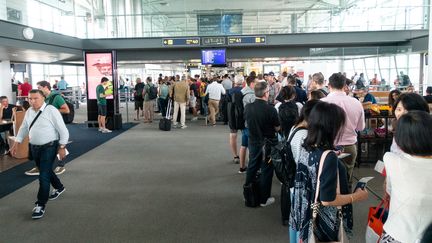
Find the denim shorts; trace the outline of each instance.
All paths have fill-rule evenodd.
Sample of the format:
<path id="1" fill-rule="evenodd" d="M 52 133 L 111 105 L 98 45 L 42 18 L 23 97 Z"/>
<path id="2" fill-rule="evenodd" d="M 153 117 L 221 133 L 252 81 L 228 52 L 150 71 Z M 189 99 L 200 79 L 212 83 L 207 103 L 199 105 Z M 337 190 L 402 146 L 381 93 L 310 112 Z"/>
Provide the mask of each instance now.
<path id="1" fill-rule="evenodd" d="M 248 147 L 248 143 L 249 133 L 248 128 L 244 128 L 242 131 L 242 139 L 241 146 L 246 147 Z"/>

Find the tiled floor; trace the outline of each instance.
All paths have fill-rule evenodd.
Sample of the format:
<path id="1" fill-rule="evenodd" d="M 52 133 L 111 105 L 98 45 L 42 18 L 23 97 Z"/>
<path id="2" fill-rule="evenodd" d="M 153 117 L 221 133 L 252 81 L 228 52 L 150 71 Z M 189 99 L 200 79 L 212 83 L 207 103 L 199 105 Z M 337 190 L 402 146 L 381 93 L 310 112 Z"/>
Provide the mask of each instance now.
<path id="1" fill-rule="evenodd" d="M 20 164 L 27 161 L 27 159 L 17 159 L 12 157 L 8 155 L 3 155 L 1 156 L 0 157 L 0 173 Z"/>

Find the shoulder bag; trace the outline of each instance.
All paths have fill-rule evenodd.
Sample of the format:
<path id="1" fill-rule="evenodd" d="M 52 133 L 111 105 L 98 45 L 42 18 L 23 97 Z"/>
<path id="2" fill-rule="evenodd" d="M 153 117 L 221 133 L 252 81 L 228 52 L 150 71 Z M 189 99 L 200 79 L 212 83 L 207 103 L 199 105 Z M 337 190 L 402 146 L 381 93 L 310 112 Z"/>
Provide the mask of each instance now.
<path id="1" fill-rule="evenodd" d="M 323 222 L 327 222 L 331 220 L 330 216 L 322 211 L 323 207 L 320 202 L 318 202 L 319 191 L 320 185 L 320 178 L 322 171 L 324 161 L 330 151 L 331 150 L 325 150 L 322 155 L 319 164 L 319 168 L 317 176 L 317 183 L 315 192 L 315 196 L 314 203 L 311 204 L 312 218 L 310 223 L 310 227 L 308 242 L 311 243 L 319 243 L 321 242 L 318 238 L 315 233 L 318 227 L 317 222 L 317 218 L 320 217 L 324 219 L 319 221 Z M 343 227 L 342 210 L 342 206 L 337 206 L 337 222 L 339 222 L 338 241 L 326 241 L 333 243 L 347 243 L 349 242 L 346 235 Z M 336 195 L 340 194 L 339 170 L 337 167 L 337 188 Z"/>
<path id="2" fill-rule="evenodd" d="M 38 113 L 31 123 L 29 127 L 29 134 L 32 127 L 41 114 L 42 113 L 42 109 L 41 111 L 40 109 Z M 33 160 L 33 158 L 31 150 L 31 145 L 29 142 L 28 147 L 29 145 L 28 152 L 28 158 L 29 160 Z"/>

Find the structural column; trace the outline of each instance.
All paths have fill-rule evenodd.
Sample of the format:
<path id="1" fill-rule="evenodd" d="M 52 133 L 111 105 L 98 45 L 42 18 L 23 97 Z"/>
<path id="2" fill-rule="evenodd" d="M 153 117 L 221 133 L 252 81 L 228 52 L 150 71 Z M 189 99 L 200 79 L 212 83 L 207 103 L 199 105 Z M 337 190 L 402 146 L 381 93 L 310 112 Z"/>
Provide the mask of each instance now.
<path id="1" fill-rule="evenodd" d="M 425 80 L 424 85 L 427 86 L 432 86 L 432 28 L 431 30 L 432 22 L 431 14 L 432 12 L 432 5 L 430 5 L 429 8 L 429 17 L 428 15 L 429 21 L 429 29 L 428 48 L 428 62 L 426 67 L 427 69 L 427 77 Z"/>
<path id="2" fill-rule="evenodd" d="M 0 60 L 0 96 L 7 96 L 9 100 L 9 102 L 14 104 L 16 100 L 15 94 L 12 94 L 11 72 L 10 65 L 10 61 L 8 60 Z"/>

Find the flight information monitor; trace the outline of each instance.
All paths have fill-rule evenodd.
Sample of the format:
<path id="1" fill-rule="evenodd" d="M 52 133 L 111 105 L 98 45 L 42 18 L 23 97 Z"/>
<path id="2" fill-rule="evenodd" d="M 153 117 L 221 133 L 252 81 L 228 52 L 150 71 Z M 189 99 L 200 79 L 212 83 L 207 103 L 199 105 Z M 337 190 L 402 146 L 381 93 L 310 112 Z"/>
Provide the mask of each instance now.
<path id="1" fill-rule="evenodd" d="M 203 65 L 225 65 L 226 63 L 226 50 L 224 49 L 210 49 L 206 50 L 201 50 L 201 61 Z"/>

